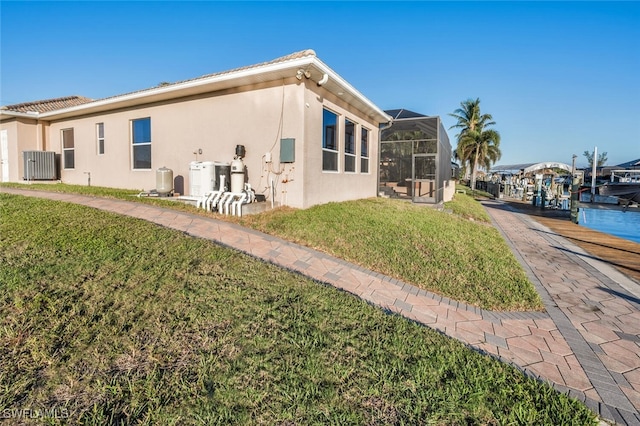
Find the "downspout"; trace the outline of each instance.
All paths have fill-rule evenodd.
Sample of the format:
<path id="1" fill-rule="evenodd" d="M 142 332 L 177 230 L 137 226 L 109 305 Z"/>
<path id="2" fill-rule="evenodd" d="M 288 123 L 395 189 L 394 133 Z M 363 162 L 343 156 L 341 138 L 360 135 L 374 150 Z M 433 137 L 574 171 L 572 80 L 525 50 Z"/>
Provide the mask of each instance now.
<path id="1" fill-rule="evenodd" d="M 36 124 L 35 122 L 36 130 L 36 150 L 38 150 L 42 151 L 43 150 L 42 145 L 42 133 L 41 135 L 42 130 L 40 126 L 40 122 L 38 118 L 36 116 Z"/>
<path id="2" fill-rule="evenodd" d="M 39 119 L 39 112 L 33 112 L 35 121 L 36 135 L 36 150 L 41 151 L 45 151 L 46 142 L 45 127 L 46 121 Z"/>
<path id="3" fill-rule="evenodd" d="M 377 187 L 376 192 L 378 198 L 380 189 L 380 175 L 381 153 L 382 131 L 389 129 L 393 124 L 393 117 L 391 120 L 381 127 L 379 125 L 378 140 L 378 144 L 377 163 L 376 167 L 377 171 Z"/>

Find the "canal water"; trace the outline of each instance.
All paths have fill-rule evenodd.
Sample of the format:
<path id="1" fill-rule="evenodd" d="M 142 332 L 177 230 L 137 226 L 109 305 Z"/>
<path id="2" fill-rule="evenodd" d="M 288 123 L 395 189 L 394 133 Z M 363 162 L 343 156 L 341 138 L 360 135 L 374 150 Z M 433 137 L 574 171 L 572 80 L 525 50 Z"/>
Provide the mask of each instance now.
<path id="1" fill-rule="evenodd" d="M 635 242 L 640 243 L 640 211 L 636 208 L 630 208 L 625 211 L 619 210 L 600 208 L 587 208 L 581 207 L 578 216 L 578 223 L 583 226 Z"/>

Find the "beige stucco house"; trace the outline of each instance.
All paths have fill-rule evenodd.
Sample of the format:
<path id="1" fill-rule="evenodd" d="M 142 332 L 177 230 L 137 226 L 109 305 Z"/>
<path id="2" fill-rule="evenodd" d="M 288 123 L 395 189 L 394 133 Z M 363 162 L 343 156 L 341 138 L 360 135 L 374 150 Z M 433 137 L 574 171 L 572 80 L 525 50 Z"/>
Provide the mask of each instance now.
<path id="1" fill-rule="evenodd" d="M 92 100 L 77 96 L 1 107 L 0 113 L 0 140 L 2 167 L 2 181 L 21 182 L 28 178 L 23 151 L 54 151 L 58 164 L 58 180 L 71 184 L 90 185 L 150 191 L 156 187 L 159 168 L 172 169 L 176 191 L 188 195 L 192 186 L 190 172 L 195 161 L 228 163 L 233 160 L 238 144 L 245 147 L 246 180 L 256 192 L 279 204 L 302 208 L 326 202 L 373 197 L 377 195 L 379 131 L 393 119 L 369 100 L 318 58 L 313 50 L 306 50 L 264 63 L 98 100 Z"/>

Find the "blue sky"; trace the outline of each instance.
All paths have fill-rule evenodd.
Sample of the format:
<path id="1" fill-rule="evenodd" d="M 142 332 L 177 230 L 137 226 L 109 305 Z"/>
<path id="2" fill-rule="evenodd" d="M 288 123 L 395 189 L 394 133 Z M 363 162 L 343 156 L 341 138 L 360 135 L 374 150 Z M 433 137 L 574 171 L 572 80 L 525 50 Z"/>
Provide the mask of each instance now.
<path id="1" fill-rule="evenodd" d="M 640 158 L 640 2 L 330 2 L 18 2 L 1 0 L 0 5 L 0 105 L 72 95 L 101 98 L 212 73 L 271 60 L 303 49 L 314 49 L 319 58 L 382 109 L 404 108 L 428 115 L 440 115 L 447 129 L 455 122 L 449 115 L 467 98 L 480 98 L 483 112 L 492 114 L 502 138 L 500 164 L 558 161 L 570 164 L 574 153 L 578 166 L 586 165 L 584 150 L 607 151 L 609 166 Z M 456 130 L 447 131 L 455 148 Z"/>

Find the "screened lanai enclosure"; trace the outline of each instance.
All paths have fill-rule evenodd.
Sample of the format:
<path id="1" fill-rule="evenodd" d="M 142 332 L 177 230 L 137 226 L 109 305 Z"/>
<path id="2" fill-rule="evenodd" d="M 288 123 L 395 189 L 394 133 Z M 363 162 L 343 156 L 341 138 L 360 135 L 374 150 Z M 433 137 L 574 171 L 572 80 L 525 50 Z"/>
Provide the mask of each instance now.
<path id="1" fill-rule="evenodd" d="M 380 191 L 390 196 L 409 199 L 417 203 L 439 203 L 447 200 L 447 194 L 453 194 L 452 168 L 451 164 L 452 150 L 448 136 L 438 116 L 426 116 L 406 110 L 391 110 L 385 112 L 395 118 L 392 125 L 381 132 L 379 183 Z"/>

